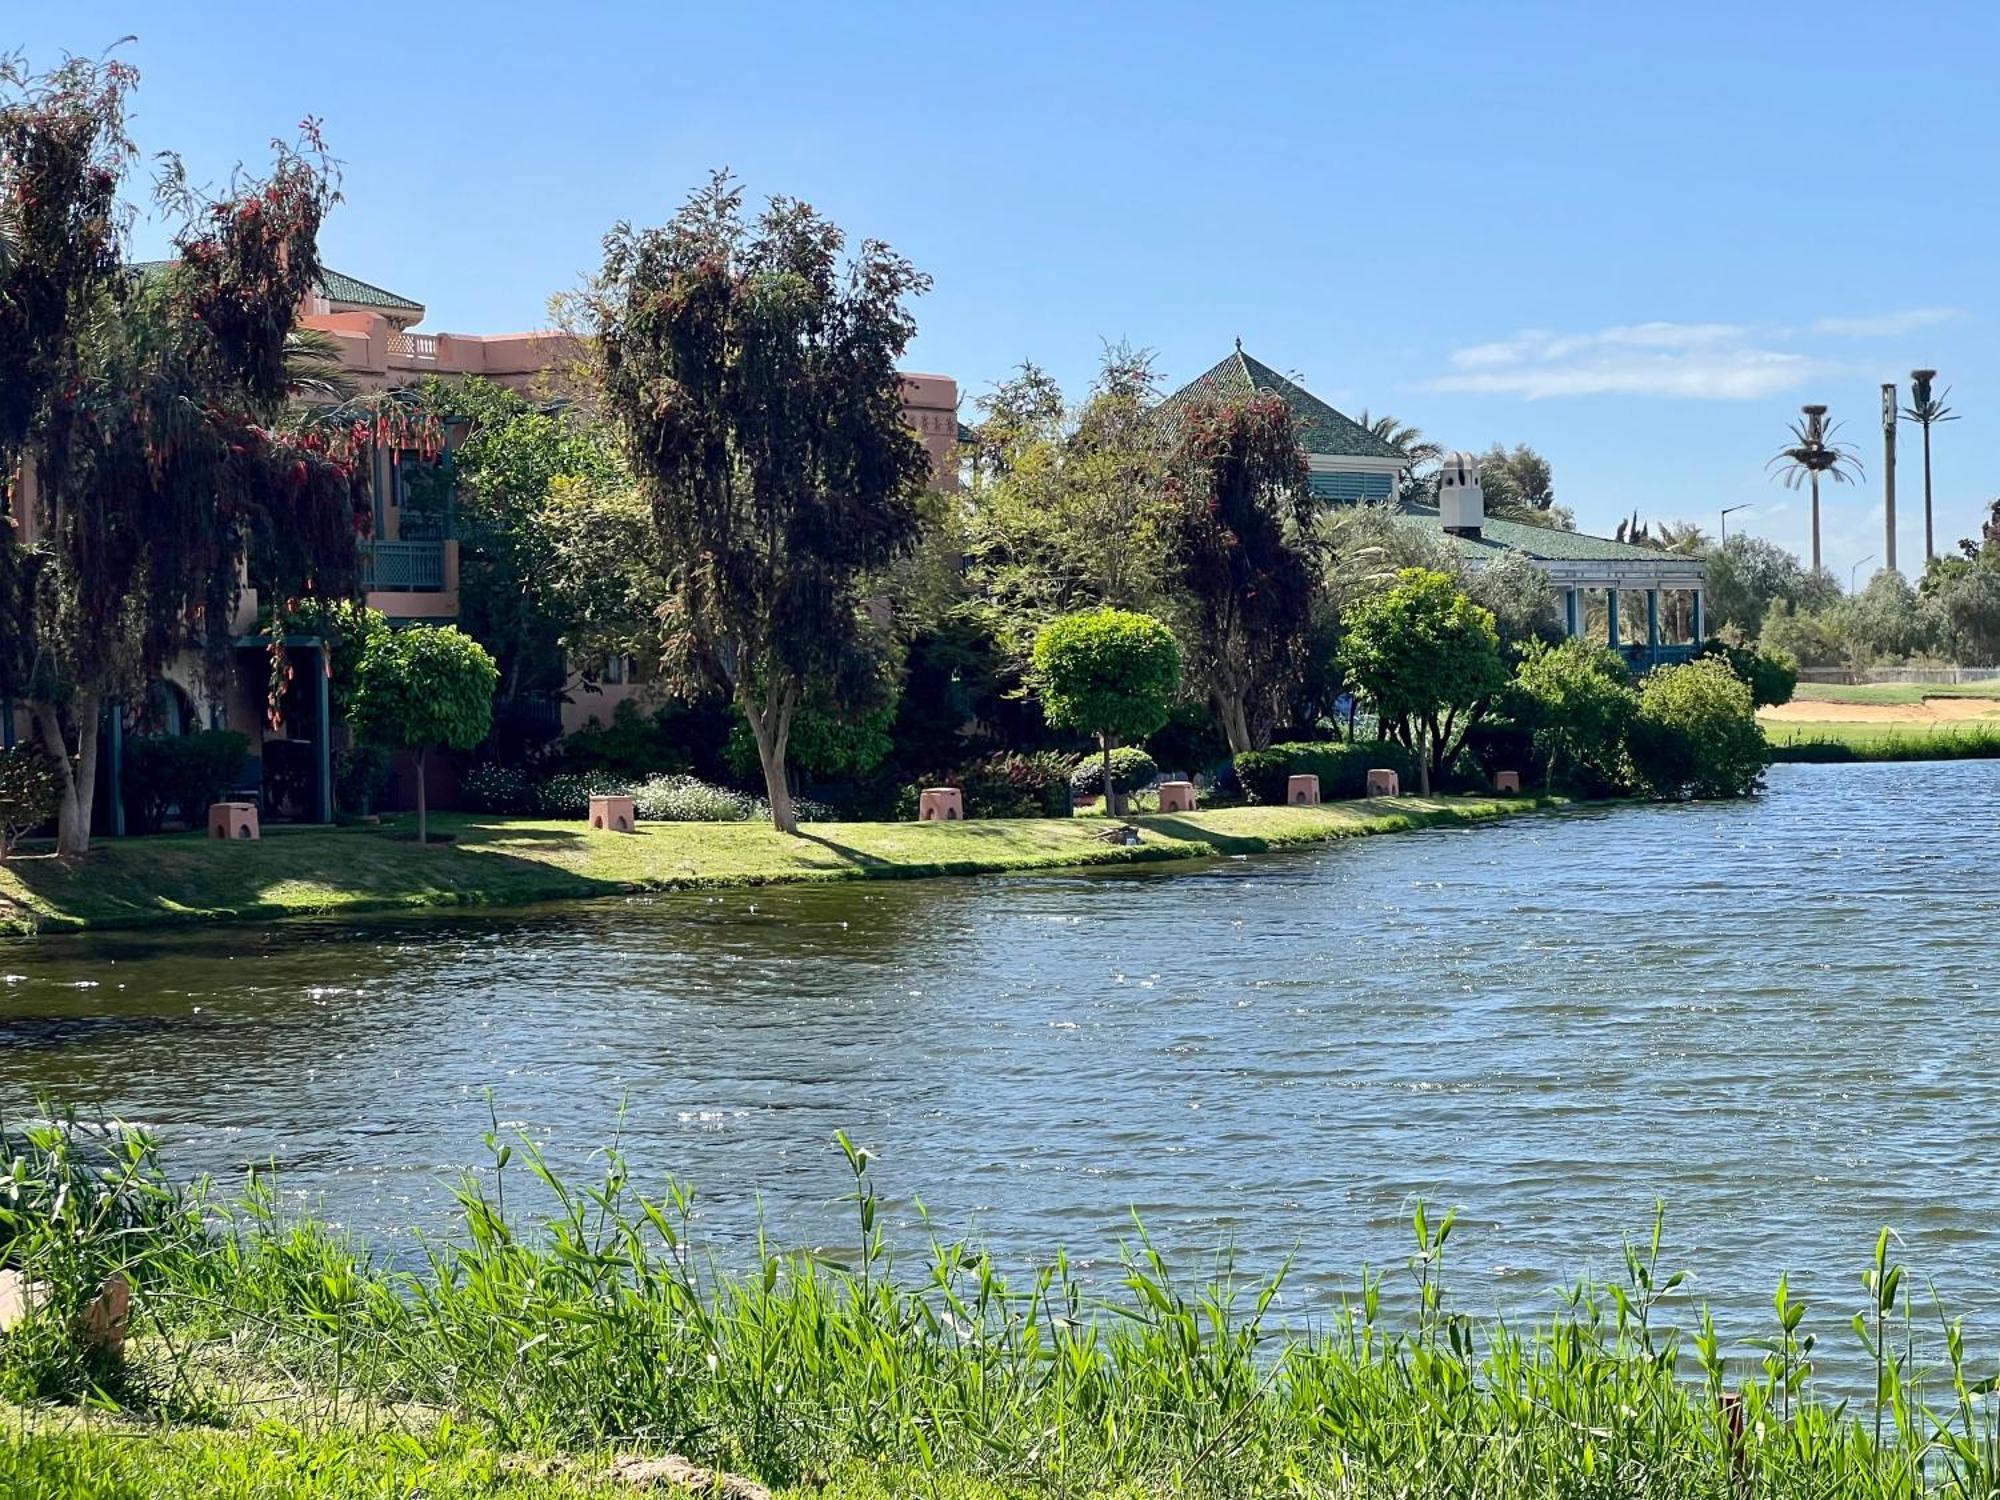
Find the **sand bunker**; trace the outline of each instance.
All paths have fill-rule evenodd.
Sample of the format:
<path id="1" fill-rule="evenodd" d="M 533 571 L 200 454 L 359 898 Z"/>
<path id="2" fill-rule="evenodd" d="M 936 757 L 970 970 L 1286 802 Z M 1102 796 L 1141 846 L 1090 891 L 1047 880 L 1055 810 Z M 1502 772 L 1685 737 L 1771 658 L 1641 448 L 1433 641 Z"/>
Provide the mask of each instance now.
<path id="1" fill-rule="evenodd" d="M 1957 697 L 1936 697 L 1914 704 L 1874 704 L 1795 700 L 1787 704 L 1761 709 L 1759 716 L 1769 721 L 1906 725 L 1916 726 L 2000 719 L 2000 699 Z"/>

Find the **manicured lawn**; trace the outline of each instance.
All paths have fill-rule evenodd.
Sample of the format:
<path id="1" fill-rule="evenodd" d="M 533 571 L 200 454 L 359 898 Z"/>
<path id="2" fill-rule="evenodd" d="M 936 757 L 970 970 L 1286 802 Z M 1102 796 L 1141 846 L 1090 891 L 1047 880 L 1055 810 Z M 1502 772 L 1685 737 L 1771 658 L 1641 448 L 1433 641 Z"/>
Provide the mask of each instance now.
<path id="1" fill-rule="evenodd" d="M 1793 701 L 1894 706 L 1918 704 L 1927 699 L 1992 699 L 1996 710 L 2000 710 L 2000 682 L 1981 682 L 1957 684 L 1827 684 L 1800 682 L 1795 691 Z"/>
<path id="2" fill-rule="evenodd" d="M 1889 722 L 1816 721 L 1795 719 L 1778 721 L 1765 718 L 1764 727 L 1776 760 L 1910 760 L 2000 758 L 2000 721 Z"/>
<path id="3" fill-rule="evenodd" d="M 1245 853 L 1326 839 L 1477 819 L 1543 805 L 1534 800 L 1441 797 L 1330 804 L 1316 808 L 1259 807 L 1133 818 L 1144 839 L 1136 848 L 1108 843 L 1104 819 L 988 820 L 949 825 L 904 823 L 808 824 L 794 840 L 762 824 L 653 824 L 632 835 L 593 832 L 580 822 L 469 815 L 435 815 L 431 827 L 452 841 L 418 847 L 402 826 L 271 829 L 259 844 L 211 842 L 192 834 L 100 841 L 85 860 L 74 864 L 35 854 L 0 863 L 0 933 L 349 913 L 463 905 L 507 905 L 648 890 L 855 878 L 973 874 Z"/>

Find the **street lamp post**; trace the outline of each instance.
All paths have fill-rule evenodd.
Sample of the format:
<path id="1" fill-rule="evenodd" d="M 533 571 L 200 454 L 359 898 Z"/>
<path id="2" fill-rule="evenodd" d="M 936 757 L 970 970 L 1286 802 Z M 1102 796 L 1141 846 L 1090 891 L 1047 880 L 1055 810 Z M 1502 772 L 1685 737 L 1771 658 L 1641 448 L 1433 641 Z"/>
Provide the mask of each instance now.
<path id="1" fill-rule="evenodd" d="M 1722 508 L 1720 515 L 1720 542 L 1726 542 L 1727 536 L 1727 516 L 1735 511 L 1749 508 L 1750 503 L 1746 502 Z"/>
<path id="2" fill-rule="evenodd" d="M 1864 565 L 1874 560 L 1875 555 L 1871 554 L 1858 561 L 1850 569 L 1850 596 L 1856 592 L 1856 585 L 1859 567 Z"/>

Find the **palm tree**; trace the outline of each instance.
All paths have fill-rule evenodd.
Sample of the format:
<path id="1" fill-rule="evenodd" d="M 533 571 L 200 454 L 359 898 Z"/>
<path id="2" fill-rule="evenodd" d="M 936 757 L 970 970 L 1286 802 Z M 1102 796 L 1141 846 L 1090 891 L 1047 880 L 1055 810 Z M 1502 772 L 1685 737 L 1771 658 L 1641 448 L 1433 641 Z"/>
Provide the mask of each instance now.
<path id="1" fill-rule="evenodd" d="M 1421 430 L 1388 414 L 1373 418 L 1365 408 L 1359 418 L 1360 425 L 1376 437 L 1402 451 L 1409 460 L 1412 468 L 1436 461 L 1442 457 L 1442 445 L 1425 438 Z"/>
<path id="2" fill-rule="evenodd" d="M 335 405 L 353 397 L 359 389 L 341 363 L 341 345 L 329 332 L 306 326 L 295 326 L 285 337 L 283 352 L 288 395 L 294 400 L 313 407 Z"/>
<path id="3" fill-rule="evenodd" d="M 1701 525 L 1694 521 L 1663 521 L 1657 528 L 1657 543 L 1668 552 L 1685 556 L 1701 556 L 1710 549 L 1710 539 Z"/>
<path id="4" fill-rule="evenodd" d="M 1925 542 L 1927 562 L 1935 557 L 1932 500 L 1931 430 L 1934 423 L 1958 419 L 1943 402 L 1943 397 L 1949 394 L 1949 387 L 1943 393 L 1934 393 L 1933 384 L 1937 371 L 1921 369 L 1911 372 L 1912 394 L 1910 404 L 1902 409 L 1901 416 L 1920 425 L 1923 435 Z"/>
<path id="5" fill-rule="evenodd" d="M 1862 476 L 1862 467 L 1853 446 L 1835 439 L 1840 424 L 1826 422 L 1827 405 L 1810 403 L 1802 407 L 1803 420 L 1790 423 L 1791 443 L 1779 451 L 1766 468 L 1781 468 L 1785 486 L 1795 490 L 1802 481 L 1810 481 L 1811 497 L 1812 568 L 1816 574 L 1822 568 L 1820 480 L 1824 473 L 1838 482 L 1854 482 Z"/>

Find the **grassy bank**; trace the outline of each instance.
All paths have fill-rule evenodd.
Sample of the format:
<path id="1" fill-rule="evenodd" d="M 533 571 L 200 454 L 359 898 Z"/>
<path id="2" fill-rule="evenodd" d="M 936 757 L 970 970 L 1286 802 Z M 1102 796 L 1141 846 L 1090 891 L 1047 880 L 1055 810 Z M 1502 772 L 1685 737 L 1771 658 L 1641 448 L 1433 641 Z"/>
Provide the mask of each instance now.
<path id="1" fill-rule="evenodd" d="M 1441 797 L 1304 806 L 1236 808 L 1130 819 L 1143 841 L 1132 847 L 1106 841 L 1107 823 L 1101 819 L 978 820 L 957 824 L 808 824 L 792 839 L 763 824 L 652 824 L 632 836 L 591 831 L 582 822 L 438 814 L 431 825 L 451 842 L 418 847 L 404 827 L 274 828 L 257 844 L 211 842 L 192 834 L 100 841 L 85 860 L 68 865 L 49 855 L 18 857 L 0 865 L 0 934 L 480 905 L 513 905 L 642 891 L 843 879 L 980 874 L 1248 853 L 1337 838 L 1472 821 L 1550 805 L 1533 799 Z"/>
<path id="2" fill-rule="evenodd" d="M 496 1143 L 489 1168 L 461 1190 L 462 1223 L 417 1272 L 390 1271 L 327 1225 L 279 1218 L 263 1189 L 234 1204 L 199 1201 L 168 1185 L 140 1140 L 87 1155 L 68 1131 L 45 1127 L 0 1142 L 14 1207 L 0 1223 L 0 1256 L 53 1286 L 52 1301 L 1 1347 L 0 1493 L 34 1496 L 550 1495 L 562 1500 L 634 1493 L 616 1477 L 632 1455 L 678 1455 L 713 1472 L 827 1500 L 1028 1496 L 1660 1497 L 1989 1495 L 2000 1476 L 2000 1428 L 1958 1337 L 1883 1238 L 1865 1264 L 1868 1311 L 1808 1308 L 1780 1287 L 1769 1327 L 1721 1329 L 1682 1301 L 1657 1230 L 1626 1248 L 1622 1277 L 1555 1297 L 1544 1320 L 1510 1327 L 1460 1311 L 1447 1276 L 1453 1220 L 1417 1212 L 1391 1284 L 1362 1272 L 1343 1306 L 1308 1328 L 1281 1321 L 1283 1274 L 1184 1279 L 1139 1236 L 1121 1252 L 1122 1274 L 1086 1286 L 1053 1251 L 1026 1280 L 1009 1280 L 977 1246 L 936 1236 L 907 1260 L 884 1241 L 868 1156 L 847 1144 L 850 1242 L 720 1270 L 700 1246 L 686 1190 L 641 1194 L 615 1151 L 598 1182 L 559 1182 L 525 1142 Z M 79 1348 L 70 1329 L 89 1291 L 115 1270 L 135 1286 L 135 1339 L 123 1364 Z M 1880 1375 L 1851 1403 L 1820 1395 L 1812 1372 L 1817 1338 Z"/>
<path id="3" fill-rule="evenodd" d="M 1975 722 L 1908 723 L 1795 720 L 1764 723 L 1774 761 L 1788 762 L 1910 761 L 2000 758 L 2000 725 Z"/>

